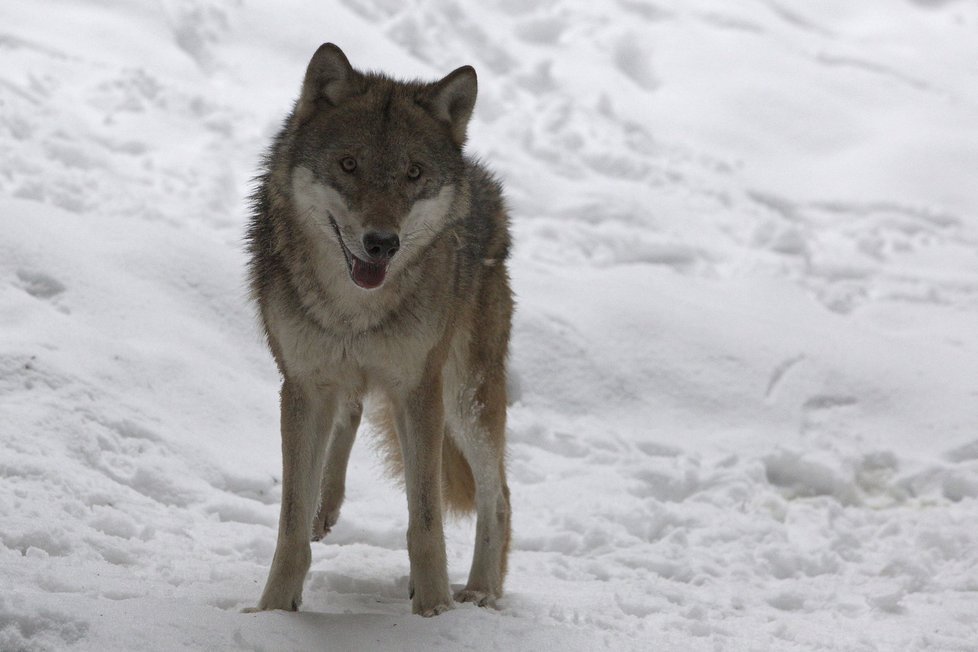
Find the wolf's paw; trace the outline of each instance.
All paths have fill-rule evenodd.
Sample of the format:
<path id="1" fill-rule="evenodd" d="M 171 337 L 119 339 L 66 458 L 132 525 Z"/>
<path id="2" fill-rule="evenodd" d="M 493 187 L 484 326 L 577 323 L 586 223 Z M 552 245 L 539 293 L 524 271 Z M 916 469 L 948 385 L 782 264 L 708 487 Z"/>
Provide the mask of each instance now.
<path id="1" fill-rule="evenodd" d="M 440 603 L 424 609 L 414 608 L 413 613 L 420 615 L 423 617 L 428 618 L 436 616 L 455 607 L 450 601 L 445 603 Z"/>
<path id="2" fill-rule="evenodd" d="M 311 540 L 313 542 L 318 542 L 325 538 L 331 530 L 331 526 L 317 521 L 313 525 Z"/>
<path id="3" fill-rule="evenodd" d="M 496 608 L 496 596 L 489 592 L 469 589 L 463 589 L 456 592 L 454 598 L 456 602 L 463 603 L 473 603 L 477 606 L 482 607 Z"/>
<path id="4" fill-rule="evenodd" d="M 340 514 L 340 508 L 329 510 L 322 508 L 315 518 L 312 525 L 312 532 L 311 541 L 319 541 L 323 539 L 330 533 L 331 529 L 337 522 Z"/>
<path id="5" fill-rule="evenodd" d="M 260 603 L 258 606 L 245 608 L 241 610 L 241 613 L 259 613 L 264 611 L 275 610 L 294 611 L 298 611 L 299 603 L 298 601 L 292 601 L 288 607 L 282 606 L 264 606 Z"/>
<path id="6" fill-rule="evenodd" d="M 423 617 L 432 617 L 454 608 L 454 604 L 448 590 L 441 595 L 436 594 L 427 599 L 418 593 L 412 591 L 412 612 Z"/>
<path id="7" fill-rule="evenodd" d="M 311 541 L 319 541 L 327 536 L 337 521 L 339 516 L 339 509 L 327 512 L 322 510 L 315 518 L 312 525 L 312 532 Z"/>
<path id="8" fill-rule="evenodd" d="M 246 613 L 255 613 L 263 611 L 277 610 L 290 611 L 297 611 L 302 601 L 302 583 L 298 584 L 298 588 L 291 588 L 284 583 L 273 583 L 266 587 L 257 606 L 243 610 Z"/>

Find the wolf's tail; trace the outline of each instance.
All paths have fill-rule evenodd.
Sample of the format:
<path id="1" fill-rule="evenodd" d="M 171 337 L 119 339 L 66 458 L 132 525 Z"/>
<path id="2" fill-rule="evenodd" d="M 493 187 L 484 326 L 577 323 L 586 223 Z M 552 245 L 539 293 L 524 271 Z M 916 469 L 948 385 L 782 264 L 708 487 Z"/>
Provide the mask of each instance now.
<path id="1" fill-rule="evenodd" d="M 448 511 L 458 514 L 471 513 L 475 508 L 475 484 L 471 467 L 455 443 L 450 433 L 446 429 L 442 449 L 442 474 L 444 503 Z"/>
<path id="2" fill-rule="evenodd" d="M 475 510 L 475 483 L 471 467 L 454 441 L 446 426 L 442 447 L 442 495 L 446 511 L 459 515 L 470 513 Z M 371 422 L 380 432 L 378 444 L 389 474 L 403 485 L 404 475 L 404 467 L 401 449 L 396 433 L 392 416 L 388 406 L 378 406 L 371 413 Z"/>

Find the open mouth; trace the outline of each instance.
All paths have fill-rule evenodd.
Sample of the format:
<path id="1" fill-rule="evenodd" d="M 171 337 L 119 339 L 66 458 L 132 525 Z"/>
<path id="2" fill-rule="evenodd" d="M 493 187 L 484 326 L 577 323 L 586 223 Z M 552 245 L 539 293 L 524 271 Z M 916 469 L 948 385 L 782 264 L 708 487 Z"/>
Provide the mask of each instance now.
<path id="1" fill-rule="evenodd" d="M 378 263 L 364 261 L 352 253 L 345 244 L 338 225 L 330 214 L 329 219 L 345 256 L 351 280 L 359 287 L 366 289 L 374 289 L 382 285 L 385 279 L 390 260 Z"/>
<path id="2" fill-rule="evenodd" d="M 370 263 L 362 260 L 351 254 L 352 260 L 350 267 L 350 275 L 355 284 L 364 289 L 373 289 L 380 286 L 384 282 L 387 270 L 388 263 Z"/>

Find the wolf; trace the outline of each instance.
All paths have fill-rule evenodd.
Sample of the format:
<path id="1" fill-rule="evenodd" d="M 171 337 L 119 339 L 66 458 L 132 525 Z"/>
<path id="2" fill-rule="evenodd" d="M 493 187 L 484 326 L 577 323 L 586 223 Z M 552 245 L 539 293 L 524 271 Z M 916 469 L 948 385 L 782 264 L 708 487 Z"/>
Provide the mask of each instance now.
<path id="1" fill-rule="evenodd" d="M 409 591 L 413 612 L 429 618 L 453 607 L 453 600 L 492 607 L 501 596 L 509 551 L 511 514 L 505 465 L 506 367 L 514 302 L 506 266 L 510 248 L 509 219 L 500 184 L 487 169 L 462 152 L 477 93 L 477 74 L 471 66 L 460 67 L 437 82 L 397 81 L 383 74 L 355 70 L 339 47 L 328 42 L 318 48 L 308 65 L 297 102 L 266 154 L 252 199 L 252 214 L 246 235 L 251 293 L 281 377 L 282 500 L 276 548 L 267 581 L 255 610 L 298 610 L 311 557 L 310 541 L 322 539 L 337 521 L 344 496 L 347 464 L 367 398 L 376 408 L 375 419 L 391 467 L 402 476 L 408 504 L 407 548 L 410 562 Z M 443 523 L 444 511 L 476 512 L 475 548 L 467 584 L 453 596 L 447 573 Z"/>

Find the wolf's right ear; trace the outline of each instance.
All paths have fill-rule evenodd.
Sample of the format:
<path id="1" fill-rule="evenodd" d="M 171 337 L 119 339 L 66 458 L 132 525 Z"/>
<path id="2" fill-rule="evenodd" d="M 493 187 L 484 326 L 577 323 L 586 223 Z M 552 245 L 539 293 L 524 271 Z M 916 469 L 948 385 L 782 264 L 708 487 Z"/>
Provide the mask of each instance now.
<path id="1" fill-rule="evenodd" d="M 339 47 L 331 43 L 325 43 L 319 47 L 308 64 L 300 98 L 296 108 L 295 116 L 299 122 L 303 122 L 314 113 L 318 101 L 324 100 L 335 107 L 353 92 L 353 79 L 356 74 L 344 53 Z"/>

